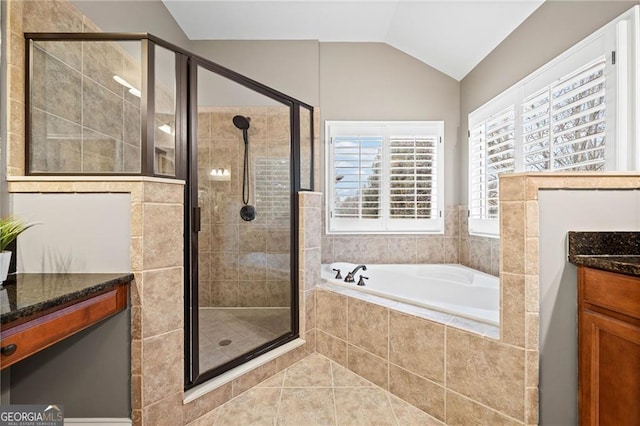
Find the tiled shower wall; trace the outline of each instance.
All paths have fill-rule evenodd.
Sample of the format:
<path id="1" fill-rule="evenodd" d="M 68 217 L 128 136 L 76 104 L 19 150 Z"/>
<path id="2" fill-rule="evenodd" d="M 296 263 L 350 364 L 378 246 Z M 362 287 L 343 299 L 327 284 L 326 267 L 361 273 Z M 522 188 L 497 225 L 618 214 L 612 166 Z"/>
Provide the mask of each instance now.
<path id="1" fill-rule="evenodd" d="M 445 263 L 458 263 L 497 276 L 499 275 L 499 239 L 472 236 L 468 234 L 467 205 L 449 205 L 445 211 L 445 233 L 441 235 L 330 235 L 324 235 L 322 241 L 322 263 L 328 263 L 340 261 L 355 263 L 401 263 L 405 264 L 424 263 L 430 264 Z"/>
<path id="2" fill-rule="evenodd" d="M 31 166 L 33 171 L 54 172 L 140 172 L 140 100 L 112 78 L 115 74 L 120 76 L 135 87 L 140 89 L 140 58 L 133 58 L 120 45 L 110 42 L 78 42 L 37 41 L 33 47 L 32 122 Z M 140 42 L 123 42 L 139 49 Z"/>
<path id="3" fill-rule="evenodd" d="M 198 156 L 199 204 L 202 208 L 202 230 L 199 234 L 199 273 L 201 306 L 210 307 L 288 307 L 290 303 L 290 238 L 289 165 L 290 148 L 289 109 L 285 107 L 220 108 L 200 109 L 198 117 Z M 250 223 L 242 220 L 239 213 L 242 206 L 242 183 L 244 144 L 241 131 L 233 125 L 232 118 L 238 114 L 250 117 L 249 140 L 250 164 L 250 204 L 256 206 L 256 219 Z M 227 169 L 230 173 L 230 180 L 211 180 L 209 174 L 212 169 Z"/>
<path id="4" fill-rule="evenodd" d="M 85 172 L 117 172 L 140 173 L 140 99 L 113 78 L 116 74 L 137 89 L 141 89 L 141 47 L 138 41 L 116 42 L 38 41 L 33 43 L 33 76 L 31 90 L 32 123 L 31 168 L 34 172 L 78 173 Z M 99 28 L 70 4 L 61 0 L 23 1 L 8 1 L 7 49 L 8 79 L 8 120 L 9 124 L 8 176 L 24 175 L 25 113 L 25 46 L 23 32 L 100 32 Z M 155 89 L 155 103 L 157 124 L 174 123 L 173 115 L 166 112 L 175 110 L 174 93 L 157 81 Z M 171 136 L 156 129 L 156 145 L 173 148 L 174 143 Z"/>

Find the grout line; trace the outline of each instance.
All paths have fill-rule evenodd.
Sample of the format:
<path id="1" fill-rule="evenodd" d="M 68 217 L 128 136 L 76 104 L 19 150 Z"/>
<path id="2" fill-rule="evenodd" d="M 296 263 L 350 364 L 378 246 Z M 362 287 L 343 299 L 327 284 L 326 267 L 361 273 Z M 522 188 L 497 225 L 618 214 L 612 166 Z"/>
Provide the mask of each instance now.
<path id="1" fill-rule="evenodd" d="M 447 382 L 447 353 L 448 355 L 447 346 L 447 337 L 446 326 L 444 332 L 443 330 L 444 348 L 443 371 L 443 389 L 444 387 L 443 415 L 445 422 L 447 418 L 447 395 L 448 391 Z"/>
<path id="2" fill-rule="evenodd" d="M 525 423 L 524 421 L 518 420 L 506 414 L 480 402 L 476 400 L 470 398 L 456 391 L 450 390 L 451 392 L 464 399 L 468 401 L 484 408 L 503 417 L 513 421 L 520 425 L 524 425 Z"/>
<path id="3" fill-rule="evenodd" d="M 386 397 L 389 404 L 390 410 L 391 412 L 396 425 L 400 426 L 400 423 L 397 416 L 396 411 L 393 407 L 393 404 L 391 399 L 392 395 L 393 394 L 389 391 L 386 391 Z"/>
<path id="4" fill-rule="evenodd" d="M 390 357 L 390 342 L 391 338 L 390 319 L 390 308 L 385 308 L 387 315 L 387 354 L 386 358 L 387 364 L 387 391 L 391 392 L 390 391 L 391 387 L 391 376 L 390 369 L 391 364 Z"/>
<path id="5" fill-rule="evenodd" d="M 334 413 L 334 421 L 337 426 L 338 417 L 337 414 L 337 408 L 335 390 L 335 381 L 333 361 L 329 360 L 330 371 L 331 379 L 331 389 Z"/>
<path id="6" fill-rule="evenodd" d="M 274 421 L 274 425 L 278 423 L 279 414 L 282 398 L 284 390 L 284 385 L 286 381 L 287 376 L 288 368 L 284 370 L 283 369 L 284 375 L 280 388 L 280 394 L 276 404 L 276 409 Z"/>

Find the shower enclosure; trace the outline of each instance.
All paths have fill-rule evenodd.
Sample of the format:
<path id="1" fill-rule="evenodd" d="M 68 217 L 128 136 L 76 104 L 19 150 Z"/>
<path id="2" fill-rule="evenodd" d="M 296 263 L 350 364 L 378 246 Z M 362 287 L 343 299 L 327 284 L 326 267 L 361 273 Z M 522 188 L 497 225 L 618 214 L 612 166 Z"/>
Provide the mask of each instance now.
<path id="1" fill-rule="evenodd" d="M 26 95 L 27 139 L 26 168 L 28 175 L 137 175 L 185 179 L 184 221 L 185 225 L 185 388 L 190 388 L 298 337 L 297 215 L 296 192 L 313 188 L 313 107 L 150 35 L 90 33 L 26 34 L 28 73 Z"/>

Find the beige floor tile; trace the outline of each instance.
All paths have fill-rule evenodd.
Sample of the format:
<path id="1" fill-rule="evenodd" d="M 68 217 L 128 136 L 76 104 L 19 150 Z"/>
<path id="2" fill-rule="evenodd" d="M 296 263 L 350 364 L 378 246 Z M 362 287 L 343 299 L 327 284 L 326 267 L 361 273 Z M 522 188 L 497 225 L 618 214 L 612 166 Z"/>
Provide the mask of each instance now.
<path id="1" fill-rule="evenodd" d="M 281 388 L 253 388 L 222 406 L 213 411 L 217 414 L 214 425 L 217 426 L 226 425 L 230 426 L 247 425 L 273 425 L 276 418 L 277 407 L 281 392 Z"/>
<path id="2" fill-rule="evenodd" d="M 331 368 L 331 361 L 325 357 L 317 354 L 312 354 L 288 368 L 284 384 L 284 388 L 295 387 L 332 387 Z"/>
<path id="3" fill-rule="evenodd" d="M 352 426 L 397 425 L 386 392 L 380 388 L 376 387 L 374 388 L 334 388 L 335 396 L 336 416 L 338 425 Z"/>
<path id="4" fill-rule="evenodd" d="M 282 388 L 282 397 L 278 409 L 277 425 L 305 426 L 320 425 L 336 425 L 333 391 L 331 388 Z"/>
<path id="5" fill-rule="evenodd" d="M 227 425 L 232 426 L 276 425 L 307 426 L 321 425 L 340 426 L 376 425 L 409 426 L 444 426 L 442 422 L 320 354 L 314 353 L 269 378 L 223 405 L 194 421 L 191 426 Z"/>

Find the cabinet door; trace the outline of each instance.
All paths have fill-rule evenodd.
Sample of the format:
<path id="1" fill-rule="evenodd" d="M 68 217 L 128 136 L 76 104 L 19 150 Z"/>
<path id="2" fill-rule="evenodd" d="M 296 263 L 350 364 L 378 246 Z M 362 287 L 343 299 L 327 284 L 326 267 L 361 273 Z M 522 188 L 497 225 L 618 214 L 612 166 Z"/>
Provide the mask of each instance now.
<path id="1" fill-rule="evenodd" d="M 589 311 L 582 311 L 581 318 L 579 342 L 580 346 L 580 424 L 584 426 L 588 425 L 635 426 L 640 425 L 640 327 Z"/>

